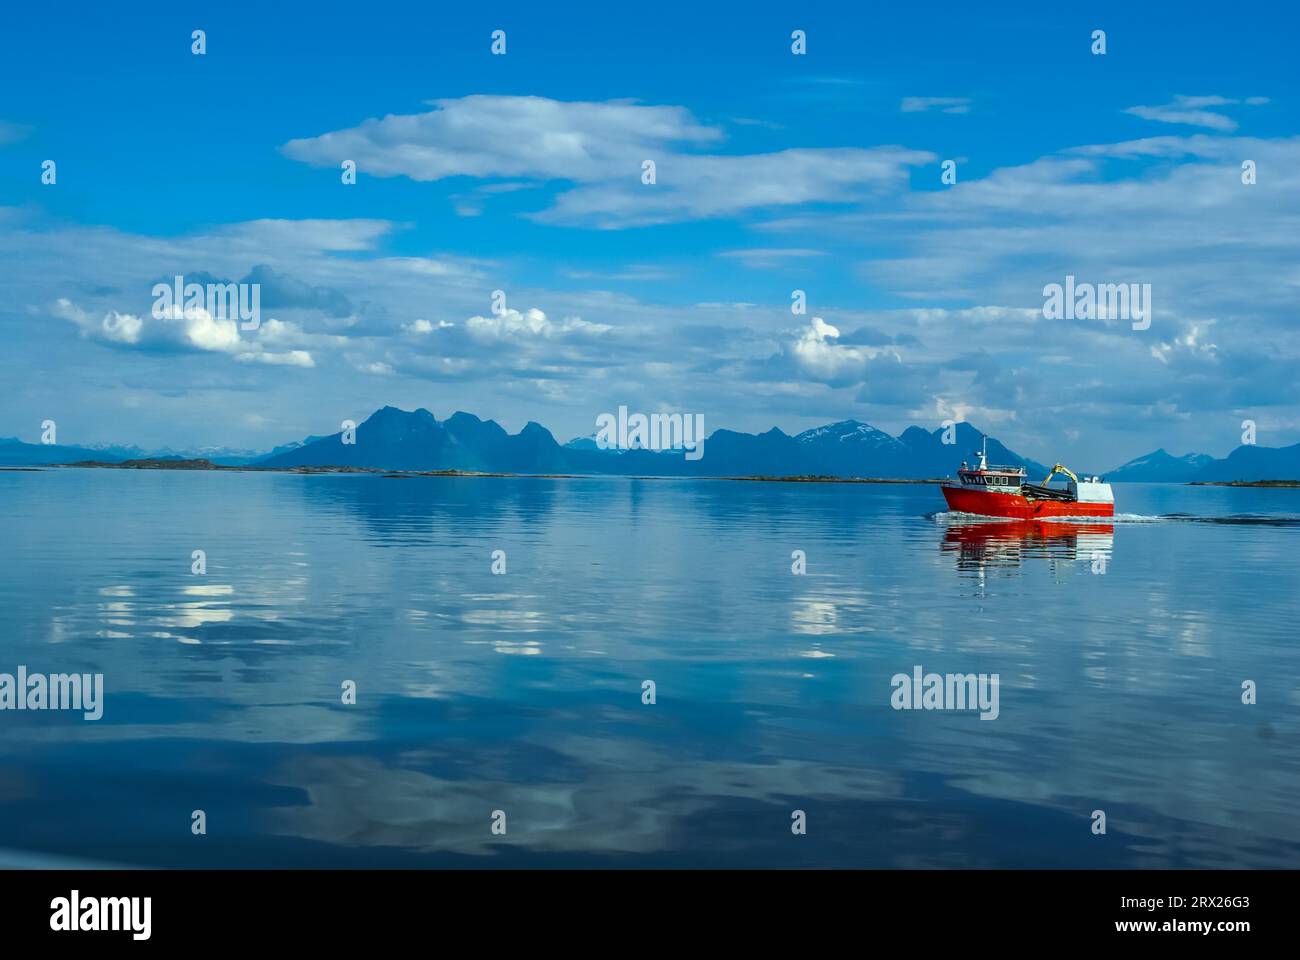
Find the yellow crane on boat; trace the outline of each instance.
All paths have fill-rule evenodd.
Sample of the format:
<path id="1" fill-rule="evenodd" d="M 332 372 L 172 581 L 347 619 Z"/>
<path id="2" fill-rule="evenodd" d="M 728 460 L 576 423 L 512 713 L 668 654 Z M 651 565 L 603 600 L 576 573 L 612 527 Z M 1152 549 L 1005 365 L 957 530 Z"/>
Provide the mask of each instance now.
<path id="1" fill-rule="evenodd" d="M 1058 462 L 1051 469 L 1041 485 L 1046 486 L 1056 474 L 1060 473 L 1066 476 L 1077 484 L 1079 480 L 1076 474 L 1062 464 Z"/>

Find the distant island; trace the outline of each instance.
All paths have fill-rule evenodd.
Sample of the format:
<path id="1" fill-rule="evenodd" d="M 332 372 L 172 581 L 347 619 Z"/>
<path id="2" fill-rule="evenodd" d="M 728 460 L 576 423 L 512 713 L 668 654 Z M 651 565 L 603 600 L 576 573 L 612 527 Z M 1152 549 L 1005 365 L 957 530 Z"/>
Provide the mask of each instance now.
<path id="1" fill-rule="evenodd" d="M 854 483 L 877 484 L 942 484 L 949 478 L 886 478 L 864 477 L 812 476 L 721 476 L 719 477 L 703 477 L 699 479 L 796 483 Z"/>
<path id="2" fill-rule="evenodd" d="M 86 447 L 32 444 L 0 437 L 0 466 L 20 467 L 58 465 L 128 469 L 212 470 L 252 469 L 291 472 L 376 472 L 407 476 L 597 476 L 722 478 L 792 482 L 934 482 L 953 475 L 960 462 L 979 446 L 984 434 L 966 421 L 932 431 L 913 425 L 896 437 L 858 420 L 844 420 L 790 435 L 775 427 L 758 435 L 718 428 L 704 440 L 702 457 L 689 459 L 683 450 L 601 449 L 590 436 L 560 444 L 546 428 L 532 421 L 514 435 L 495 422 L 460 411 L 441 421 L 423 407 L 410 412 L 386 405 L 366 418 L 345 441 L 342 432 L 285 443 L 270 451 L 147 451 L 134 447 Z M 1240 446 L 1223 460 L 1204 454 L 1172 455 L 1161 449 L 1106 472 L 1071 463 L 1076 472 L 1100 474 L 1110 481 L 1286 486 L 1300 483 L 1300 443 L 1289 447 Z M 991 462 L 1024 467 L 1030 475 L 1046 475 L 1047 467 L 1010 449 L 990 435 L 987 450 Z"/>
<path id="3" fill-rule="evenodd" d="M 509 473 L 457 470 L 390 470 L 385 468 L 338 465 L 287 466 L 241 465 L 218 464 L 206 459 L 143 458 L 116 462 L 91 460 L 49 465 L 55 467 L 150 470 L 256 472 L 270 472 L 308 474 L 347 474 L 358 473 L 377 474 L 391 478 L 440 477 L 530 477 L 542 479 L 573 479 L 596 476 L 592 474 L 563 474 Z M 828 475 L 793 475 L 777 476 L 747 475 L 725 476 L 701 475 L 693 479 L 786 483 L 938 484 L 944 483 L 948 478 L 914 478 L 848 477 Z M 1191 485 L 1246 487 L 1300 488 L 1300 480 L 1243 480 L 1223 481 L 1183 481 Z M 628 479 L 648 480 L 677 478 L 663 475 L 627 475 Z M 38 467 L 0 467 L 0 471 L 28 472 L 42 469 Z"/>
<path id="4" fill-rule="evenodd" d="M 207 459 L 161 458 L 143 458 L 119 461 L 87 460 L 51 465 L 79 468 L 129 469 L 138 470 L 215 471 L 234 471 L 238 472 L 271 470 L 277 472 L 321 473 L 370 472 L 383 473 L 383 469 L 340 466 L 334 467 L 263 467 L 253 464 L 219 464 Z"/>
<path id="5" fill-rule="evenodd" d="M 302 466 L 225 465 L 202 459 L 143 458 L 116 462 L 91 460 L 49 466 L 56 467 L 148 470 L 254 472 L 270 472 L 312 474 L 336 474 L 367 473 L 392 478 L 439 477 L 530 477 L 542 479 L 575 479 L 594 475 L 509 473 L 456 470 L 421 470 L 399 471 L 382 468 L 333 465 Z M 702 476 L 697 479 L 800 483 L 934 484 L 945 482 L 942 478 L 921 479 L 818 476 Z M 628 476 L 629 480 L 677 479 L 660 476 Z M 23 467 L 2 469 L 33 471 L 41 468 Z"/>
<path id="6" fill-rule="evenodd" d="M 1201 481 L 1189 481 L 1189 485 L 1211 485 L 1218 486 L 1251 487 L 1296 488 L 1300 488 L 1300 480 L 1255 480 L 1251 481 L 1241 480 L 1225 481 L 1203 480 Z"/>
<path id="7" fill-rule="evenodd" d="M 531 477 L 541 479 L 572 479 L 596 476 L 592 474 L 512 473 L 457 470 L 392 470 L 384 468 L 341 465 L 281 466 L 219 464 L 207 459 L 142 458 L 122 461 L 89 460 L 48 466 L 58 467 L 151 470 L 257 472 L 312 474 L 341 474 L 358 473 L 377 474 L 390 478 L 445 477 Z M 785 475 L 781 476 L 743 475 L 728 476 L 700 475 L 694 479 L 786 483 L 936 484 L 944 483 L 947 478 L 848 477 L 829 475 Z M 1198 480 L 1185 482 L 1191 485 L 1245 487 L 1300 488 L 1300 480 L 1236 480 L 1230 481 Z M 627 475 L 628 479 L 651 480 L 677 478 L 663 475 Z M 37 467 L 0 467 L 9 471 L 31 471 L 41 469 Z"/>
<path id="8" fill-rule="evenodd" d="M 307 466 L 266 466 L 255 464 L 232 465 L 215 463 L 207 459 L 161 458 L 145 458 L 120 461 L 89 460 L 51 466 L 83 468 L 196 471 L 267 472 L 302 473 L 369 473 L 398 476 L 518 476 L 518 474 L 490 473 L 475 471 L 445 470 L 431 471 L 392 471 L 378 467 L 362 467 L 342 465 Z"/>

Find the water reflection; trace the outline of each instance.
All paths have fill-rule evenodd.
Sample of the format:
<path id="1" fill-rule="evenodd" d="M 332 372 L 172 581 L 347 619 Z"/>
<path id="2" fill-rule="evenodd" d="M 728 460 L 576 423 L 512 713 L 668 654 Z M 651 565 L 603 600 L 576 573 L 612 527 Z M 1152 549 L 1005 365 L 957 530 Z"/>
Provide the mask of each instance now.
<path id="1" fill-rule="evenodd" d="M 943 552 L 955 554 L 958 570 L 984 573 L 994 569 L 1016 568 L 1028 559 L 1039 558 L 1063 561 L 1086 561 L 1098 572 L 1104 572 L 1114 554 L 1114 524 L 1010 520 L 1006 521 L 969 521 L 953 523 L 946 527 L 941 545 Z"/>
<path id="2" fill-rule="evenodd" d="M 418 865 L 436 863 L 890 866 L 1286 866 L 1300 851 L 1293 807 L 1300 774 L 1296 713 L 1300 659 L 1289 610 L 1300 576 L 1295 527 L 1275 524 L 951 522 L 934 487 L 701 481 L 481 479 L 73 471 L 0 476 L 0 534 L 15 548 L 0 555 L 0 667 L 104 672 L 107 704 L 99 724 L 31 714 L 0 716 L 0 846 L 121 862 L 201 864 Z M 890 676 L 915 665 L 1001 675 L 1002 713 L 994 723 L 955 713 L 900 713 L 889 708 Z M 1133 513 L 1241 516 L 1295 509 L 1274 491 L 1124 490 Z M 177 797 L 199 796 L 220 813 L 226 844 L 195 846 L 173 824 Z M 1268 696 L 1244 709 L 1235 686 L 1242 677 L 1266 678 Z M 1112 816 L 1106 844 L 1087 832 L 1087 812 L 1105 803 Z M 805 808 L 816 828 L 792 845 L 788 814 Z M 508 809 L 510 836 L 495 842 L 486 826 L 492 809 Z M 192 575 L 190 552 L 207 551 L 208 574 Z M 339 703 L 343 679 L 357 682 L 357 704 Z M 656 680 L 658 703 L 641 703 L 643 680 Z M 507 553 L 508 573 L 491 572 L 495 549 Z M 97 784 L 93 809 L 84 804 L 86 782 Z"/>

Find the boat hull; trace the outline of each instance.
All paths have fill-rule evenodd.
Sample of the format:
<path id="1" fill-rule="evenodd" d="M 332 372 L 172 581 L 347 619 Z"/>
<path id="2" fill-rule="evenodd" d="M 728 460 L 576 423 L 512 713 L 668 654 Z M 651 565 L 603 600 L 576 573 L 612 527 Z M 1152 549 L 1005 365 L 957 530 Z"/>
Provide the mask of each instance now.
<path id="1" fill-rule="evenodd" d="M 1114 515 L 1114 504 L 1107 502 L 1072 502 L 1030 499 L 1016 493 L 995 493 L 961 487 L 944 485 L 942 491 L 949 508 L 954 511 L 979 515 L 1017 519 L 1034 520 L 1055 517 L 1108 517 Z"/>

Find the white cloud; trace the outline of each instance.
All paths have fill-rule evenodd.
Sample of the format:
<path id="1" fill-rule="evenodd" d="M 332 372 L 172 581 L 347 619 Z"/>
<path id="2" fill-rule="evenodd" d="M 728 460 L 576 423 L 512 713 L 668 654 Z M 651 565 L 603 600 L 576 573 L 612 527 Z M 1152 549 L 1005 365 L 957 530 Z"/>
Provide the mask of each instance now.
<path id="1" fill-rule="evenodd" d="M 261 351 L 250 351 L 236 354 L 235 359 L 242 362 L 252 362 L 275 365 L 288 365 L 309 368 L 316 366 L 310 353 L 300 350 L 292 350 L 284 353 L 272 353 Z"/>
<path id="2" fill-rule="evenodd" d="M 526 342 L 540 339 L 549 340 L 575 334 L 588 335 L 598 335 L 608 332 L 611 328 L 607 325 L 590 323 L 576 317 L 568 317 L 558 322 L 550 321 L 542 310 L 533 307 L 522 313 L 511 308 L 490 317 L 474 316 L 467 320 L 466 327 L 472 337 L 479 340 L 510 340 L 518 342 Z"/>
<path id="3" fill-rule="evenodd" d="M 177 341 L 203 351 L 233 352 L 241 346 L 238 322 L 232 319 L 216 317 L 200 306 L 182 310 L 178 304 L 153 316 L 160 323 L 154 328 L 162 333 L 163 338 Z"/>
<path id="4" fill-rule="evenodd" d="M 1204 341 L 1203 336 L 1207 331 L 1203 330 L 1201 324 L 1191 323 L 1186 326 L 1181 334 L 1168 342 L 1162 342 L 1151 347 L 1151 355 L 1167 366 L 1173 354 L 1182 353 L 1192 358 L 1204 360 L 1213 360 L 1217 354 L 1218 348 L 1216 344 Z M 1213 320 L 1203 326 L 1213 326 Z"/>
<path id="5" fill-rule="evenodd" d="M 1243 104 L 1256 105 L 1267 103 L 1268 97 L 1251 97 L 1244 100 L 1227 98 L 1220 96 L 1198 96 L 1176 95 L 1171 103 L 1155 106 L 1132 106 L 1123 112 L 1149 120 L 1166 123 L 1200 126 L 1223 132 L 1232 132 L 1238 127 L 1237 122 L 1224 114 L 1214 112 L 1208 108 L 1232 106 Z"/>
<path id="6" fill-rule="evenodd" d="M 59 298 L 52 309 L 55 315 L 72 322 L 80 328 L 83 336 L 96 337 L 113 343 L 124 344 L 135 344 L 139 342 L 144 322 L 137 316 L 119 313 L 115 310 L 108 311 L 98 323 L 84 310 L 65 298 Z"/>
<path id="7" fill-rule="evenodd" d="M 237 224 L 219 229 L 215 234 L 231 245 L 232 251 L 278 249 L 284 251 L 357 252 L 371 250 L 393 230 L 394 224 L 388 221 L 371 219 L 335 220 L 310 220 L 261 219 Z"/>
<path id="8" fill-rule="evenodd" d="M 699 156 L 682 154 L 657 160 L 657 184 L 647 186 L 634 176 L 597 184 L 584 185 L 560 194 L 550 208 L 532 216 L 537 222 L 590 226 L 611 229 L 740 215 L 751 210 L 814 203 L 844 203 L 865 199 L 891 188 L 903 192 L 908 184 L 908 168 L 935 160 L 934 155 L 897 146 L 866 148 L 793 149 L 767 154 L 732 156 Z"/>
<path id="9" fill-rule="evenodd" d="M 635 176 L 643 159 L 673 143 L 705 144 L 722 138 L 720 131 L 698 124 L 685 107 L 641 105 L 632 101 L 566 102 L 533 96 L 474 95 L 462 98 L 430 101 L 433 111 L 414 115 L 391 115 L 366 121 L 356 127 L 287 142 L 282 149 L 290 157 L 319 166 L 335 166 L 348 159 L 357 161 L 359 176 L 403 176 L 422 182 L 460 175 L 476 177 L 525 177 L 536 180 L 557 179 L 580 182 L 606 179 L 623 171 Z"/>
<path id="10" fill-rule="evenodd" d="M 412 335 L 425 335 L 437 330 L 453 328 L 456 324 L 446 321 L 439 320 L 436 324 L 422 318 L 418 318 L 413 321 L 402 326 L 403 330 Z"/>
<path id="11" fill-rule="evenodd" d="M 781 265 L 792 260 L 802 260 L 825 256 L 825 251 L 807 248 L 752 248 L 721 251 L 716 255 L 722 258 L 737 260 L 750 269 L 765 270 Z"/>
<path id="12" fill-rule="evenodd" d="M 865 377 L 868 363 L 886 351 L 870 347 L 844 345 L 839 343 L 840 329 L 827 323 L 820 317 L 811 317 L 808 327 L 799 332 L 790 348 L 789 355 L 798 369 L 810 378 L 829 383 L 851 384 L 861 382 Z M 888 351 L 895 359 L 899 359 L 897 351 Z"/>
<path id="13" fill-rule="evenodd" d="M 56 316 L 74 323 L 85 337 L 120 347 L 182 350 L 228 354 L 238 361 L 305 367 L 315 366 L 311 354 L 304 350 L 272 352 L 261 349 L 263 344 L 282 343 L 302 335 L 294 325 L 271 319 L 259 329 L 254 340 L 242 340 L 238 321 L 213 316 L 201 306 L 182 310 L 175 305 L 144 317 L 108 309 L 97 323 L 92 315 L 66 298 L 59 298 L 51 310 Z"/>
<path id="14" fill-rule="evenodd" d="M 355 160 L 361 173 L 431 182 L 453 176 L 525 178 L 535 184 L 556 180 L 575 186 L 560 193 L 551 207 L 531 215 L 538 222 L 616 228 L 734 215 L 758 208 L 818 202 L 846 202 L 882 188 L 906 186 L 908 167 L 934 160 L 931 154 L 897 147 L 800 149 L 753 155 L 701 155 L 687 151 L 722 140 L 722 130 L 698 123 L 684 107 L 643 105 L 630 101 L 566 102 L 537 97 L 479 95 L 434 101 L 433 112 L 368 120 L 358 126 L 284 144 L 285 155 L 318 166 L 334 166 L 346 159 Z M 479 215 L 483 204 L 456 194 L 461 214 Z M 647 159 L 656 163 L 656 184 L 641 183 L 642 165 Z M 516 181 L 507 185 L 511 191 L 524 185 Z"/>
<path id="15" fill-rule="evenodd" d="M 933 396 L 929 406 L 917 410 L 913 413 L 918 419 L 938 423 L 951 419 L 955 422 L 974 422 L 983 425 L 991 425 L 1016 420 L 1016 411 L 987 406 L 972 404 L 959 399 L 941 396 Z"/>
<path id="16" fill-rule="evenodd" d="M 903 113 L 924 112 L 935 110 L 950 114 L 963 114 L 968 113 L 971 102 L 970 98 L 964 97 L 904 97 L 901 102 L 900 108 Z"/>
<path id="17" fill-rule="evenodd" d="M 1026 307 L 1037 301 L 1043 284 L 1062 281 L 1067 273 L 1092 282 L 1152 283 L 1157 301 L 1156 325 L 1180 309 L 1194 316 L 1234 314 L 1253 325 L 1266 313 L 1294 315 L 1294 294 L 1277 281 L 1291 270 L 1300 252 L 1300 137 L 1280 141 L 1200 135 L 1080 147 L 1021 166 L 998 169 L 982 179 L 966 181 L 949 190 L 912 194 L 895 210 L 819 225 L 825 243 L 834 230 L 849 238 L 887 228 L 907 255 L 864 261 L 864 276 L 917 299 L 975 299 Z M 1241 183 L 1241 159 L 1250 157 L 1269 176 L 1254 187 Z M 810 218 L 789 218 L 780 229 L 794 233 L 815 228 Z M 1241 310 L 1243 290 L 1250 290 L 1250 311 Z"/>
<path id="18" fill-rule="evenodd" d="M 4 145 L 22 140 L 28 134 L 28 128 L 24 126 L 0 121 L 0 145 Z"/>

